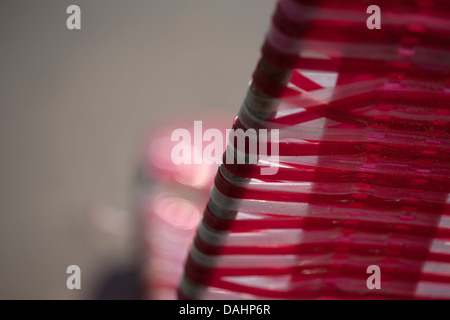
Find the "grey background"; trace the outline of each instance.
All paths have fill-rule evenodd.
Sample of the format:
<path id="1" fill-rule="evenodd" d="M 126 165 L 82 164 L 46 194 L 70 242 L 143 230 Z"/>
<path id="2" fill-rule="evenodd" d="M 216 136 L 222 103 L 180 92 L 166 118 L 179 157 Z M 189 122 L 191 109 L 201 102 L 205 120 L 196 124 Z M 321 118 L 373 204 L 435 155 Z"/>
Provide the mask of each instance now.
<path id="1" fill-rule="evenodd" d="M 60 0 L 0 0 L 0 281 L 0 299 L 53 299 L 92 298 L 110 266 L 126 266 L 132 262 L 133 241 L 108 235 L 92 226 L 88 219 L 89 211 L 100 203 L 127 213 L 132 207 L 130 194 L 136 165 L 139 160 L 139 150 L 148 131 L 154 124 L 163 123 L 168 117 L 202 111 L 227 110 L 235 114 L 243 98 L 275 5 L 274 0 Z M 72 264 L 80 265 L 82 272 L 82 291 L 66 289 L 66 267 Z M 81 7 L 82 30 L 69 32 L 66 27 L 66 9 L 71 3 Z"/>

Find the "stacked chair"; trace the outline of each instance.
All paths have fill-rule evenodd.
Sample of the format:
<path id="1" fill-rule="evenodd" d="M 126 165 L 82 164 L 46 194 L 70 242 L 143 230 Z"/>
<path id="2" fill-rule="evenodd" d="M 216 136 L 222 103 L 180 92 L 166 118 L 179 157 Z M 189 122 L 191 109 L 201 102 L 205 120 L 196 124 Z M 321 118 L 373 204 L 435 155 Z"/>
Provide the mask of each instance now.
<path id="1" fill-rule="evenodd" d="M 244 151 L 238 147 L 235 139 L 230 140 L 189 254 L 178 290 L 179 299 L 409 299 L 450 298 L 450 1 L 426 0 L 376 1 L 380 11 L 380 29 L 370 27 L 372 13 L 366 10 L 373 3 L 353 0 L 279 0 L 252 81 L 233 128 L 268 133 L 269 155 L 278 160 L 269 163 L 266 157 L 258 157 L 257 164 L 248 161 L 253 151 L 247 146 Z M 376 288 L 370 285 L 374 267 L 378 270 L 380 282 Z M 245 163 L 225 161 L 243 154 L 247 157 Z M 275 173 L 263 174 L 270 164 Z"/>

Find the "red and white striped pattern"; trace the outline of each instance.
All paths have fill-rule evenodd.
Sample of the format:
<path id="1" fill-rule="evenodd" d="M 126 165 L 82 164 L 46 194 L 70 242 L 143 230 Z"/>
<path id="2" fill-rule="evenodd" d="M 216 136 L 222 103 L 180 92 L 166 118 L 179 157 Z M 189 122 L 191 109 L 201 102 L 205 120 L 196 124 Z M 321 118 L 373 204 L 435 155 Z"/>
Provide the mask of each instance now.
<path id="1" fill-rule="evenodd" d="M 179 288 L 179 297 L 193 299 L 221 299 L 382 298 L 450 298 L 450 2 L 441 0 L 395 1 L 380 1 L 382 29 L 370 31 L 366 26 L 366 1 L 338 1 L 280 0 L 262 50 L 262 59 L 268 66 L 291 73 L 288 84 L 275 81 L 259 66 L 254 72 L 252 85 L 264 98 L 250 90 L 233 128 L 279 128 L 279 167 L 276 175 L 262 176 L 259 169 L 268 164 L 261 161 L 256 165 L 223 164 L 218 171 L 209 201 L 186 264 L 185 274 Z M 370 291 L 366 285 L 368 265 L 378 265 L 381 269 L 382 289 Z M 262 119 L 254 110 L 258 98 L 263 106 L 270 102 L 278 107 L 269 119 Z"/>

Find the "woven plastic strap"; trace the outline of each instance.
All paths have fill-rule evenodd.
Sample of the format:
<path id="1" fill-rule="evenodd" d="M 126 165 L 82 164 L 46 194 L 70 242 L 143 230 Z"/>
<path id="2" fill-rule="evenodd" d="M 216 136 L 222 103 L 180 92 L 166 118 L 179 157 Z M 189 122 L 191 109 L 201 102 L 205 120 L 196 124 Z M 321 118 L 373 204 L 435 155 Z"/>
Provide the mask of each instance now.
<path id="1" fill-rule="evenodd" d="M 279 134 L 271 140 L 272 149 L 279 152 L 276 175 L 262 175 L 260 169 L 268 165 L 261 158 L 256 165 L 223 163 L 217 174 L 209 202 L 186 264 L 185 274 L 179 289 L 179 297 L 192 299 L 269 298 L 293 299 L 310 298 L 450 298 L 450 3 L 442 0 L 377 1 L 381 11 L 381 29 L 367 29 L 367 2 L 331 0 L 318 1 L 280 0 L 262 50 L 262 59 L 253 76 L 252 86 L 236 120 L 234 129 L 279 129 Z M 382 286 L 381 290 L 370 290 L 366 284 L 370 264 L 380 266 Z M 267 71 L 267 67 L 289 75 L 288 82 L 278 81 Z M 227 151 L 234 155 L 236 146 L 231 142 Z M 260 116 L 269 106 L 273 112 L 268 116 Z"/>

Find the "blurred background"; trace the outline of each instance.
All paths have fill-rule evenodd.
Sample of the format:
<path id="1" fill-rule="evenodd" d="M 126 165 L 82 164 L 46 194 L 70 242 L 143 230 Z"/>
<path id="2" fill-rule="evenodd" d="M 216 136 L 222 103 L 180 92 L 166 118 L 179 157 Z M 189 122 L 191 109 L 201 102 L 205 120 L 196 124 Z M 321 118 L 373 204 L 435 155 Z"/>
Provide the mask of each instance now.
<path id="1" fill-rule="evenodd" d="M 219 122 L 231 125 L 233 117 L 222 119 L 224 114 L 235 115 L 244 97 L 276 0 L 48 0 L 1 0 L 0 6 L 0 299 L 91 299 L 109 297 L 109 281 L 116 276 L 123 287 L 140 261 L 139 229 L 135 227 L 137 216 L 132 195 L 143 147 L 151 140 L 151 131 L 174 118 L 190 117 L 185 126 L 192 125 L 192 114 L 200 121 L 202 114 L 217 115 Z M 68 290 L 66 286 L 66 268 L 73 263 L 81 268 L 81 290 Z M 81 8 L 81 30 L 66 29 L 67 7 L 73 3 Z"/>

